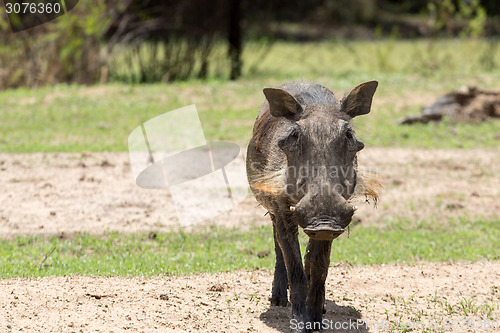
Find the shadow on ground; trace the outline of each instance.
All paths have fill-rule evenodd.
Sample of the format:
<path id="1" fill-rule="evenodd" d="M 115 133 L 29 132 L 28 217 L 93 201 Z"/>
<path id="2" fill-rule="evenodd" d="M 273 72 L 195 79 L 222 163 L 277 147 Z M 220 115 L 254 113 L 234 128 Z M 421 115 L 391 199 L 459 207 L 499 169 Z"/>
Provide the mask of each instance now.
<path id="1" fill-rule="evenodd" d="M 356 333 L 369 332 L 368 328 L 362 324 L 362 314 L 352 307 L 337 305 L 335 302 L 327 300 L 325 306 L 326 312 L 323 316 L 323 324 L 326 324 L 322 332 L 333 332 L 344 333 L 342 332 Z M 268 326 L 281 332 L 291 332 L 291 307 L 270 306 L 266 311 L 260 315 L 260 320 Z"/>

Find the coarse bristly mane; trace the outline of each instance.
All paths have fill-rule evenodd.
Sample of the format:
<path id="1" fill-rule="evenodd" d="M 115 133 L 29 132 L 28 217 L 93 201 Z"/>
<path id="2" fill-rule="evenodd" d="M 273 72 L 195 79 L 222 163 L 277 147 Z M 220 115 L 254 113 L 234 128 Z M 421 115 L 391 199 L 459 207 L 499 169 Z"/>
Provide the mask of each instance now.
<path id="1" fill-rule="evenodd" d="M 253 180 L 251 184 L 250 183 L 251 188 L 259 191 L 274 195 L 282 194 L 285 193 L 285 169 L 275 171 L 259 176 Z"/>
<path id="2" fill-rule="evenodd" d="M 373 176 L 369 174 L 361 173 L 363 172 L 358 171 L 357 176 L 358 181 L 357 182 L 355 190 L 353 196 L 349 199 L 353 199 L 355 198 L 364 196 L 368 203 L 371 198 L 376 207 L 379 199 L 378 191 L 384 187 L 379 180 Z"/>

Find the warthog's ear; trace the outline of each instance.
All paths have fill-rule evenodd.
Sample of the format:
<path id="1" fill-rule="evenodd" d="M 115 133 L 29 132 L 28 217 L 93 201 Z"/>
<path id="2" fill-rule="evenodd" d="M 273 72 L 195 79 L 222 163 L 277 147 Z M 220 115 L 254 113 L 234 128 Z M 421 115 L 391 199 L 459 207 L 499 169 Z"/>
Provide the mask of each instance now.
<path id="1" fill-rule="evenodd" d="M 361 115 L 368 114 L 370 111 L 373 96 L 375 92 L 378 85 L 378 81 L 371 81 L 362 83 L 357 86 L 346 96 L 342 100 L 341 107 L 341 111 L 346 113 L 352 118 Z"/>
<path id="2" fill-rule="evenodd" d="M 290 94 L 284 90 L 276 88 L 264 88 L 263 92 L 266 98 L 269 103 L 270 111 L 271 115 L 277 117 L 283 117 L 292 116 L 303 111 L 302 107 L 296 99 Z"/>

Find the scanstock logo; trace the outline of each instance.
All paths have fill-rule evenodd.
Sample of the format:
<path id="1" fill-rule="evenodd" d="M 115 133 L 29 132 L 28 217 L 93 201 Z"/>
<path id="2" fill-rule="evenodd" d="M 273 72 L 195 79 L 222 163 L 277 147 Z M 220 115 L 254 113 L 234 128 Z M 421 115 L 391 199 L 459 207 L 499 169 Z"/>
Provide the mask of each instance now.
<path id="1" fill-rule="evenodd" d="M 217 142 L 207 143 L 195 105 L 190 105 L 155 117 L 134 129 L 128 138 L 129 155 L 135 182 L 138 186 L 146 189 L 169 190 L 173 200 L 181 226 L 191 225 L 216 216 L 229 210 L 242 201 L 248 195 L 248 184 L 246 178 L 245 165 L 242 151 L 237 144 L 226 142 Z"/>
<path id="2" fill-rule="evenodd" d="M 17 32 L 30 29 L 53 20 L 63 15 L 74 8 L 78 4 L 79 0 L 4 0 L 5 8 L 12 32 Z"/>

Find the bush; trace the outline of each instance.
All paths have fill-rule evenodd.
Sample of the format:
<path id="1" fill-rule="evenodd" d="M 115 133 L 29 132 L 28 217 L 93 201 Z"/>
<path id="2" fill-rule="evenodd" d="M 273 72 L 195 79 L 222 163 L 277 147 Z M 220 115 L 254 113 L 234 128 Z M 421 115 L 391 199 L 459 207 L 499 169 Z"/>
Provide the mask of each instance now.
<path id="1" fill-rule="evenodd" d="M 63 82 L 72 83 L 91 83 L 97 81 L 102 70 L 105 75 L 107 61 L 111 51 L 104 38 L 115 16 L 120 12 L 120 6 L 118 1 L 92 0 L 94 1 L 81 1 L 73 10 L 49 23 L 44 24 L 28 30 L 15 33 L 11 32 L 4 9 L 2 9 L 0 21 L 0 82 L 0 89 L 22 86 L 33 86 Z"/>

